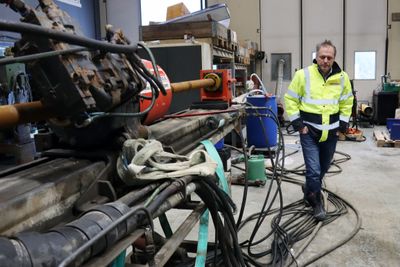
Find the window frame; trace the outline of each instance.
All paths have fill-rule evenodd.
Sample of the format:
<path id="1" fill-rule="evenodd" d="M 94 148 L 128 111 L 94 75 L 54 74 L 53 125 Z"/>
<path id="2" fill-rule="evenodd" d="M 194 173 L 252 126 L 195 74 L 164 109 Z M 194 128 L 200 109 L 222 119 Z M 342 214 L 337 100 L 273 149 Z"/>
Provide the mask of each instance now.
<path id="1" fill-rule="evenodd" d="M 142 3 L 147 0 L 140 0 L 140 25 L 143 26 L 147 26 L 150 24 L 143 24 L 143 7 L 144 5 Z M 204 0 L 197 0 L 199 3 L 199 10 L 200 10 L 205 9 L 207 4 L 208 3 Z M 185 5 L 185 1 L 190 2 L 194 1 L 192 0 L 176 0 L 176 4 L 183 2 Z M 160 22 L 164 22 L 165 21 L 165 17 L 167 10 L 165 10 L 164 19 Z M 191 10 L 189 11 L 194 12 L 199 11 L 197 10 Z"/>
<path id="2" fill-rule="evenodd" d="M 353 56 L 354 54 L 354 62 L 353 66 L 354 74 L 354 80 L 363 81 L 370 81 L 377 80 L 377 51 L 375 50 L 355 50 Z M 374 77 L 372 78 L 357 78 L 356 61 L 356 57 L 357 53 L 374 53 L 374 67 L 373 71 Z"/>

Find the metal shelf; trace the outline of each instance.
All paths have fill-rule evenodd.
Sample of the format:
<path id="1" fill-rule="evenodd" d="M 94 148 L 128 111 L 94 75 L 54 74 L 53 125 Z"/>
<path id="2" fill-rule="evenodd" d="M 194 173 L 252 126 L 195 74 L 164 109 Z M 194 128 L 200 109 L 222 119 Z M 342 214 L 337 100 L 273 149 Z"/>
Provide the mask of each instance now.
<path id="1" fill-rule="evenodd" d="M 231 69 L 233 67 L 235 68 L 235 70 L 241 71 L 239 70 L 247 71 L 247 65 L 239 63 L 233 63 L 233 66 L 232 64 L 232 63 L 223 63 L 221 64 L 215 64 L 219 67 L 217 68 L 224 69 Z"/>
<path id="2" fill-rule="evenodd" d="M 220 57 L 233 59 L 234 57 L 234 52 L 214 46 L 213 47 L 213 56 L 216 57 Z"/>

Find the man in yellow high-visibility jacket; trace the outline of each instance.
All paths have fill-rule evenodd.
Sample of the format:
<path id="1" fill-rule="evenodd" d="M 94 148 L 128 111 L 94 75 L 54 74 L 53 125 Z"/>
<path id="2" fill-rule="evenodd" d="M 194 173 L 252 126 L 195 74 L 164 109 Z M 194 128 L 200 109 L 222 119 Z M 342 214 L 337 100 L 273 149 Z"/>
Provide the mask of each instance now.
<path id="1" fill-rule="evenodd" d="M 318 220 L 325 220 L 326 214 L 322 203 L 321 192 L 321 188 L 322 180 L 330 165 L 335 151 L 339 132 L 343 132 L 347 129 L 353 103 L 353 96 L 350 81 L 348 75 L 339 66 L 335 61 L 336 51 L 336 47 L 328 39 L 316 46 L 316 58 L 311 66 L 309 66 L 296 72 L 285 96 L 286 111 L 295 130 L 299 132 L 306 168 L 306 182 L 303 189 L 304 193 L 304 199 L 313 207 L 314 217 Z"/>

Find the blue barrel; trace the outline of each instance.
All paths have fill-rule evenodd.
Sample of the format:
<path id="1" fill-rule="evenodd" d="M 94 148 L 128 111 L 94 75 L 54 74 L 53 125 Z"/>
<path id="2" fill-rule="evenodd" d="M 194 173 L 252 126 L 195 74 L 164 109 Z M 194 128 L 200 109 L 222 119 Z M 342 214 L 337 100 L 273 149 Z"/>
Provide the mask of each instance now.
<path id="1" fill-rule="evenodd" d="M 257 113 L 261 114 L 268 114 L 272 115 L 272 111 L 276 117 L 277 111 L 276 96 L 255 95 L 251 96 L 247 96 L 247 102 L 253 106 L 258 107 L 266 107 L 270 109 L 262 109 L 254 110 L 248 109 L 247 113 L 247 117 L 246 126 L 247 133 L 248 147 L 253 145 L 257 148 L 268 148 L 276 146 L 277 142 L 277 125 L 273 118 L 262 116 L 257 116 Z"/>
<path id="2" fill-rule="evenodd" d="M 218 149 L 218 151 L 223 149 L 224 145 L 224 138 L 223 138 L 216 143 L 214 145 L 216 149 L 217 151 Z"/>

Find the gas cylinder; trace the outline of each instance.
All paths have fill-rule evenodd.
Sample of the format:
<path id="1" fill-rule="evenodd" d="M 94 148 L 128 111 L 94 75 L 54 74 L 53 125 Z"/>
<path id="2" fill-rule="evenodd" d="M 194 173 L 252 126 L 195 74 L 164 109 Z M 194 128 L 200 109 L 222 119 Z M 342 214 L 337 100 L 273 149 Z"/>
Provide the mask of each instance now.
<path id="1" fill-rule="evenodd" d="M 158 119 L 163 117 L 167 113 L 172 101 L 172 93 L 170 80 L 165 72 L 161 67 L 157 65 L 158 71 L 160 75 L 161 81 L 167 93 L 166 96 L 160 93 L 156 99 L 153 107 L 147 114 L 143 119 L 142 122 L 144 125 L 148 125 Z M 140 95 L 148 97 L 151 97 L 152 95 L 150 84 L 146 81 L 146 88 L 141 91 Z M 144 111 L 151 103 L 151 100 L 142 98 L 140 100 L 140 111 Z M 141 59 L 143 63 L 150 72 L 155 75 L 153 66 L 151 61 Z"/>

